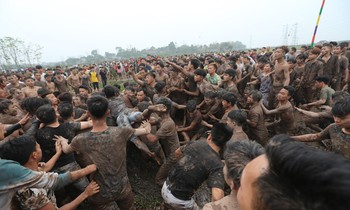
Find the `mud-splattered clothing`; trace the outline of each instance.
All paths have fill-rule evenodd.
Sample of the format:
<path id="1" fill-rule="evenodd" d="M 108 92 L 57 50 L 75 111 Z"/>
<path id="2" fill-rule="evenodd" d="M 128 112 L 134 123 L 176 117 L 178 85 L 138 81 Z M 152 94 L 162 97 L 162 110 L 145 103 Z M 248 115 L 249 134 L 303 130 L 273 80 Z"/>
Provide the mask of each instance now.
<path id="1" fill-rule="evenodd" d="M 123 127 L 108 127 L 107 130 L 100 132 L 87 132 L 77 135 L 72 141 L 71 146 L 85 162 L 79 164 L 83 165 L 87 165 L 92 163 L 96 164 L 98 169 L 93 178 L 98 184 L 100 187 L 100 192 L 92 196 L 90 200 L 93 204 L 104 205 L 108 203 L 116 201 L 120 199 L 124 199 L 126 194 L 130 194 L 131 190 L 126 168 L 126 144 L 128 140 L 134 132 L 133 128 Z"/>
<path id="2" fill-rule="evenodd" d="M 320 134 L 320 140 L 329 139 L 331 140 L 331 150 L 335 152 L 336 153 L 342 154 L 345 158 L 350 159 L 350 134 L 347 134 L 342 131 L 341 127 L 340 127 L 334 123 L 324 129 Z"/>
<path id="3" fill-rule="evenodd" d="M 187 146 L 181 148 L 183 156 L 173 168 L 169 174 L 168 179 L 166 182 L 169 186 L 170 192 L 177 198 L 183 200 L 191 200 L 194 193 L 206 179 L 208 188 L 215 188 L 224 189 L 225 183 L 223 175 L 223 165 L 220 158 L 219 154 L 214 151 L 208 144 L 205 140 L 199 140 L 197 141 L 188 143 Z"/>
<path id="4" fill-rule="evenodd" d="M 53 139 L 55 135 L 64 137 L 65 138 L 69 140 L 69 142 L 73 139 L 77 131 L 79 131 L 81 127 L 79 122 L 69 122 L 67 123 L 61 124 L 57 127 L 56 128 L 52 127 L 45 127 L 38 130 L 35 136 L 35 138 L 37 142 L 40 146 L 42 150 L 42 161 L 45 162 L 49 161 L 56 153 L 55 147 L 55 143 L 57 143 Z M 54 166 L 52 170 L 54 170 L 57 168 L 61 167 L 70 163 L 74 162 L 74 155 L 73 153 L 69 154 L 62 153 L 62 154 L 57 161 Z"/>

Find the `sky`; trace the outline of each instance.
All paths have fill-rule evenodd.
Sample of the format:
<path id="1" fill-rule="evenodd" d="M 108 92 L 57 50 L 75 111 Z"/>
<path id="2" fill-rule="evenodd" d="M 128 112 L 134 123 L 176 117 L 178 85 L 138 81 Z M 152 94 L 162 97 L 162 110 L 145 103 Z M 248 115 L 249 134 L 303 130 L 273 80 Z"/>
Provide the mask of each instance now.
<path id="1" fill-rule="evenodd" d="M 7 36 L 21 39 L 28 43 L 38 44 L 43 47 L 41 62 L 56 62 L 63 61 L 70 57 L 88 56 L 95 48 L 102 56 L 106 51 L 116 53 L 115 47 L 119 46 L 125 49 L 134 47 L 140 49 L 166 46 L 172 41 L 178 46 L 185 44 L 194 45 L 228 41 L 240 41 L 248 47 L 278 46 L 285 43 L 285 33 L 288 25 L 287 44 L 293 44 L 296 36 L 297 44 L 310 44 L 320 9 L 322 0 L 218 0 L 214 1 L 200 0 L 178 0 L 174 1 L 158 0 L 49 0 L 0 0 L 0 38 Z M 350 9 L 350 0 L 326 0 L 317 33 L 316 42 L 322 40 L 350 40 L 350 30 L 348 22 L 350 18 L 349 7 Z"/>

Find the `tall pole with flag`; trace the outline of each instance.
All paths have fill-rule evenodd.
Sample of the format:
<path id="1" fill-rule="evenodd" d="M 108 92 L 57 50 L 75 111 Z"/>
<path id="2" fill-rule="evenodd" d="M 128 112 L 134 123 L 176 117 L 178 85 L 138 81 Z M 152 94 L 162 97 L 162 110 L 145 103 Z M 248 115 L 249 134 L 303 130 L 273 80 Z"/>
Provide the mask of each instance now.
<path id="1" fill-rule="evenodd" d="M 320 19 L 323 9 L 325 2 L 325 0 L 323 0 L 322 3 L 318 17 L 314 31 L 313 37 L 312 38 L 311 47 L 314 47 L 314 43 L 318 27 Z"/>

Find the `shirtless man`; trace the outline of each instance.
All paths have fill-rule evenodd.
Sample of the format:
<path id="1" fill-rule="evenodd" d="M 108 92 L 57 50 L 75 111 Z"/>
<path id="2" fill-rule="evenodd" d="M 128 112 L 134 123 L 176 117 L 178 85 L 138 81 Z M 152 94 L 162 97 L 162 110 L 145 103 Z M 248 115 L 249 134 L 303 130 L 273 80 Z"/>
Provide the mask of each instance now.
<path id="1" fill-rule="evenodd" d="M 44 78 L 45 78 L 47 86 L 47 89 L 49 89 L 49 91 L 54 92 L 56 90 L 56 86 L 54 82 L 52 82 L 52 75 L 46 74 L 45 74 Z"/>
<path id="2" fill-rule="evenodd" d="M 76 94 L 80 93 L 79 92 L 79 87 L 81 84 L 81 79 L 77 72 L 77 69 L 73 68 L 75 69 L 72 69 L 71 74 L 72 75 L 68 76 L 67 81 L 68 85 L 73 89 Z"/>
<path id="3" fill-rule="evenodd" d="M 269 96 L 269 107 L 271 108 L 275 108 L 276 100 L 276 96 L 284 86 L 288 86 L 290 82 L 290 78 L 289 65 L 285 59 L 285 54 L 288 53 L 288 48 L 284 46 L 277 48 L 274 53 L 275 64 L 274 69 L 274 73 L 273 77 L 272 86 Z"/>
<path id="4" fill-rule="evenodd" d="M 37 97 L 38 95 L 37 90 L 41 88 L 42 87 L 36 86 L 34 86 L 34 79 L 31 77 L 26 77 L 25 80 L 26 87 L 25 87 L 21 89 L 22 91 L 25 95 L 25 97 Z"/>
<path id="5" fill-rule="evenodd" d="M 156 65 L 156 69 L 157 73 L 156 78 L 155 78 L 157 82 L 163 81 L 165 84 L 168 79 L 169 79 L 169 75 L 164 72 L 164 64 L 162 62 L 158 62 Z"/>
<path id="6" fill-rule="evenodd" d="M 277 114 L 278 120 L 267 126 L 274 126 L 276 132 L 288 132 L 293 131 L 296 127 L 293 110 L 293 106 L 290 102 L 289 100 L 293 94 L 294 92 L 294 88 L 290 86 L 284 86 L 280 91 L 277 96 L 278 104 L 276 108 L 272 110 L 269 110 L 264 106 L 262 100 L 260 103 L 261 107 L 266 115 L 267 115 Z"/>

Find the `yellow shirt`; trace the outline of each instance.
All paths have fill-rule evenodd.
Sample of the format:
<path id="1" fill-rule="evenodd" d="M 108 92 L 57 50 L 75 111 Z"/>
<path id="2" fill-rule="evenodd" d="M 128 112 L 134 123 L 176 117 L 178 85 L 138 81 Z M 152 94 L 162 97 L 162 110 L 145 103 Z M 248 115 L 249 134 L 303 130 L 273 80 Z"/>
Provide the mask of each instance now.
<path id="1" fill-rule="evenodd" d="M 90 73 L 90 80 L 92 83 L 97 82 L 98 82 L 97 73 L 98 72 L 92 71 Z"/>

